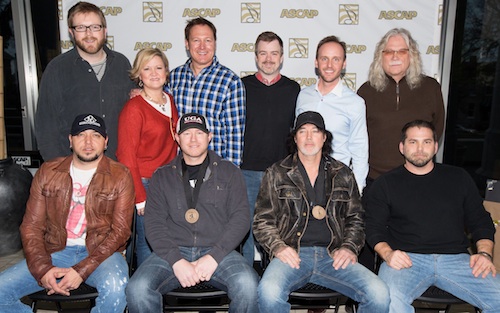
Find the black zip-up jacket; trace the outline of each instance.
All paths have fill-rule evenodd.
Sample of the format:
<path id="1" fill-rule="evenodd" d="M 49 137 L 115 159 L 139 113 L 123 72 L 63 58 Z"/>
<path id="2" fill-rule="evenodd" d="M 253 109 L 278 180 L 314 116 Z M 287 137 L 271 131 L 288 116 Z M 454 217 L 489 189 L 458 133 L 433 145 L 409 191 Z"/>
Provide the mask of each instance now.
<path id="1" fill-rule="evenodd" d="M 196 209 L 199 213 L 199 220 L 195 223 L 191 224 L 186 221 L 185 216 L 188 206 L 184 191 L 182 175 L 182 155 L 178 156 L 170 163 L 156 170 L 151 179 L 145 209 L 145 227 L 147 239 L 155 253 L 171 265 L 183 258 L 178 246 L 195 247 L 212 247 L 209 253 L 219 264 L 225 256 L 239 245 L 249 230 L 250 226 L 249 206 L 244 179 L 241 170 L 231 163 L 209 150 L 209 164 L 199 194 Z"/>

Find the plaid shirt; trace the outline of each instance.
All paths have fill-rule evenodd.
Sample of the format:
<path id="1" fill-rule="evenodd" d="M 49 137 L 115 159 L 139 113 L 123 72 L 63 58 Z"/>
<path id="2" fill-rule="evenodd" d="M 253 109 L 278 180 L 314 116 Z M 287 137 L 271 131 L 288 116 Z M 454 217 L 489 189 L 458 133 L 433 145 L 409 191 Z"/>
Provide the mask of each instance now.
<path id="1" fill-rule="evenodd" d="M 219 63 L 218 59 L 214 56 L 212 64 L 204 69 L 195 77 L 190 67 L 191 59 L 184 64 L 171 71 L 170 82 L 166 91 L 173 94 L 180 116 L 187 113 L 195 112 L 205 116 L 210 130 L 214 135 L 209 147 L 223 158 L 231 161 L 238 167 L 241 163 L 242 157 L 246 108 L 245 104 L 246 100 L 244 85 L 239 77 L 232 71 Z"/>

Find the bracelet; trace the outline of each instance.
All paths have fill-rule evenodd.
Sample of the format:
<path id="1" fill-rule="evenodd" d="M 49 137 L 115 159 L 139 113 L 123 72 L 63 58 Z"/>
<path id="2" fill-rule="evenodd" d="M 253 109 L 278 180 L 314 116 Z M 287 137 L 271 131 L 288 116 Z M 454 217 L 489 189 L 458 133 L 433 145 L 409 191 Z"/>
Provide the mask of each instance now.
<path id="1" fill-rule="evenodd" d="M 476 253 L 479 254 L 480 254 L 486 257 L 487 257 L 492 263 L 493 259 L 492 255 L 486 252 L 482 251 Z"/>

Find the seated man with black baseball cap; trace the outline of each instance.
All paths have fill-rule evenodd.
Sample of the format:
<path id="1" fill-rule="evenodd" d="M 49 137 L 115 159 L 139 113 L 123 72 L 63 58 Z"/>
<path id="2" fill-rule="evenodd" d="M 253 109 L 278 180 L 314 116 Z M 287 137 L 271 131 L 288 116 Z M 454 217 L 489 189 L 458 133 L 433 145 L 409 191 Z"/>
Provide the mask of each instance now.
<path id="1" fill-rule="evenodd" d="M 128 281 L 128 266 L 120 252 L 124 250 L 130 236 L 135 196 L 132 178 L 127 167 L 103 155 L 108 142 L 105 124 L 101 117 L 91 114 L 84 114 L 76 117 L 72 125 L 69 141 L 73 154 L 67 157 L 60 157 L 43 163 L 33 179 L 23 221 L 20 229 L 26 259 L 0 274 L 0 312 L 31 312 L 30 308 L 18 300 L 29 294 L 45 289 L 49 295 L 54 294 L 68 295 L 83 282 L 96 288 L 99 294 L 93 312 L 123 312 L 126 306 L 124 289 Z"/>
<path id="2" fill-rule="evenodd" d="M 141 265 L 132 277 L 126 290 L 129 312 L 162 312 L 162 295 L 175 288 L 193 286 L 203 281 L 208 281 L 211 285 L 227 291 L 230 299 L 229 312 L 257 312 L 257 294 L 258 276 L 241 255 L 234 250 L 244 238 L 249 229 L 250 219 L 245 183 L 241 171 L 229 161 L 223 159 L 208 148 L 212 135 L 208 128 L 205 117 L 195 113 L 187 113 L 179 119 L 177 133 L 175 138 L 180 147 L 182 153 L 167 165 L 157 169 L 151 179 L 145 213 L 145 233 L 153 252 Z"/>
<path id="3" fill-rule="evenodd" d="M 277 162 L 267 169 L 264 175 L 257 199 L 253 227 L 255 238 L 268 254 L 271 260 L 260 282 L 258 292 L 260 312 L 286 313 L 290 311 L 290 305 L 287 301 L 291 292 L 304 286 L 308 283 L 312 283 L 335 290 L 359 302 L 358 313 L 386 313 L 389 308 L 389 292 L 387 286 L 372 272 L 357 262 L 357 257 L 365 241 L 363 211 L 356 181 L 353 173 L 347 166 L 331 157 L 332 145 L 332 134 L 326 129 L 323 117 L 318 112 L 306 111 L 297 116 L 295 127 L 291 134 L 292 153 L 284 159 Z"/>

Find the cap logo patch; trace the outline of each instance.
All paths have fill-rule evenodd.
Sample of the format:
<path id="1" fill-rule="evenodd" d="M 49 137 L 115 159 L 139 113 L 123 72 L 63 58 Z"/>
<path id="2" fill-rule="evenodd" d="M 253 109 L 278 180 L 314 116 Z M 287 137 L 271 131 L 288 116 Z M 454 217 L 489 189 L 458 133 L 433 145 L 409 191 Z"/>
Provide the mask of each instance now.
<path id="1" fill-rule="evenodd" d="M 79 125 L 94 125 L 98 127 L 100 127 L 101 126 L 94 117 L 95 116 L 89 115 L 86 117 L 85 117 L 83 121 L 79 122 Z"/>

